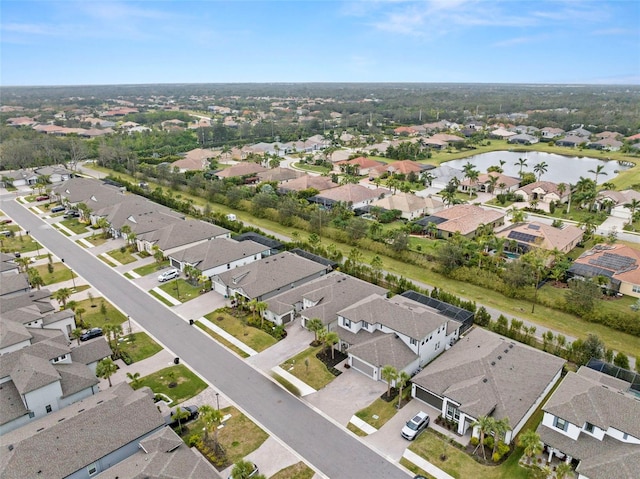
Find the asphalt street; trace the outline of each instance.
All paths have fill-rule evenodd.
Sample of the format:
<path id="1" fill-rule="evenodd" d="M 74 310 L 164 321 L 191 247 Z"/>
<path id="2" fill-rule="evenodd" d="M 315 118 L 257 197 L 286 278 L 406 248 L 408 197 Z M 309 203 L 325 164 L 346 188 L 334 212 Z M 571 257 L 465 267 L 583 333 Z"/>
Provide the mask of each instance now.
<path id="1" fill-rule="evenodd" d="M 67 237 L 63 235 L 15 201 L 15 197 L 5 196 L 2 200 L 2 210 L 17 222 L 44 246 L 90 283 L 122 311 L 130 315 L 146 330 L 175 355 L 224 393 L 257 422 L 288 445 L 330 479 L 350 478 L 407 478 L 407 473 L 343 430 L 219 345 L 211 341 L 178 316 Z"/>

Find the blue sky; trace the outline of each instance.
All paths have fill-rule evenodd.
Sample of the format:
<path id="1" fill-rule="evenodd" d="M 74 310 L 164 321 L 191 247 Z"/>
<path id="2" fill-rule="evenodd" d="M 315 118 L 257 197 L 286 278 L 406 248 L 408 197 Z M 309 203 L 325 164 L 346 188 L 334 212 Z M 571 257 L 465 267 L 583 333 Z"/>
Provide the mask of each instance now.
<path id="1" fill-rule="evenodd" d="M 49 85 L 236 82 L 455 82 L 640 84 L 640 2 L 636 0 L 591 1 L 465 0 L 274 1 L 170 0 L 125 1 L 73 0 L 60 1 L 2 0 L 0 7 L 0 85 Z"/>

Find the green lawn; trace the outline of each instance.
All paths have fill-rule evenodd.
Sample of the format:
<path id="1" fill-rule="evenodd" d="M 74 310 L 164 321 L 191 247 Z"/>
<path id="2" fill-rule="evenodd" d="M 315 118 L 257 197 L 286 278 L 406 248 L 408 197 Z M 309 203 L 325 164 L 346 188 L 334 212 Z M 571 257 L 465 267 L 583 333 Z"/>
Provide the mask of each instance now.
<path id="1" fill-rule="evenodd" d="M 84 238 L 84 240 L 89 242 L 90 243 L 94 246 L 99 246 L 107 242 L 109 239 L 102 236 L 102 234 L 95 234 L 97 235 L 88 236 Z"/>
<path id="2" fill-rule="evenodd" d="M 609 312 L 613 312 L 625 314 L 637 314 L 640 321 L 640 314 L 634 313 L 631 309 L 631 305 L 636 304 L 637 298 L 626 296 L 622 297 L 606 297 L 596 302 L 596 308 L 601 311 Z M 542 292 L 555 303 L 565 302 L 565 296 L 567 289 L 555 287 L 549 283 L 547 283 L 539 290 Z"/>
<path id="3" fill-rule="evenodd" d="M 141 276 L 145 276 L 152 273 L 169 266 L 169 260 L 166 260 L 159 264 L 155 262 L 147 265 L 136 268 L 133 271 Z"/>
<path id="4" fill-rule="evenodd" d="M 207 384 L 203 381 L 188 368 L 181 364 L 166 368 L 139 379 L 136 389 L 145 386 L 150 387 L 154 393 L 161 393 L 172 399 L 171 407 L 181 403 L 193 397 L 206 389 Z"/>
<path id="5" fill-rule="evenodd" d="M 306 171 L 314 172 L 322 174 L 328 173 L 331 169 L 324 167 L 315 165 L 311 165 L 300 162 L 296 162 L 291 165 L 295 168 Z"/>
<path id="6" fill-rule="evenodd" d="M 93 307 L 90 299 L 86 299 L 78 302 L 78 308 L 82 308 L 86 311 L 82 315 L 82 320 L 88 323 L 92 327 L 102 327 L 107 324 L 120 325 L 126 330 L 127 324 L 122 325 L 126 321 L 127 317 L 118 310 L 110 303 L 102 297 L 97 297 L 93 299 Z M 104 303 L 106 315 L 101 312 L 101 304 Z"/>
<path id="7" fill-rule="evenodd" d="M 235 337 L 254 350 L 260 352 L 271 346 L 277 342 L 275 338 L 263 331 L 255 327 L 244 325 L 241 317 L 236 317 L 223 310 L 218 310 L 205 315 L 208 320 L 228 333 Z"/>
<path id="8" fill-rule="evenodd" d="M 141 332 L 130 335 L 125 335 L 120 344 L 120 349 L 126 352 L 130 357 L 134 363 L 152 356 L 163 349 L 162 347 L 152 339 L 146 333 Z M 126 323 L 123 327 L 126 331 Z"/>
<path id="9" fill-rule="evenodd" d="M 270 479 L 311 479 L 314 475 L 316 473 L 303 462 L 299 462 L 279 471 L 275 474 L 270 477 Z"/>
<path id="10" fill-rule="evenodd" d="M 77 218 L 68 219 L 60 222 L 63 226 L 77 234 L 87 233 L 88 228 L 86 223 L 81 223 Z"/>
<path id="11" fill-rule="evenodd" d="M 230 417 L 218 431 L 218 440 L 223 447 L 227 455 L 228 463 L 231 464 L 243 459 L 249 454 L 259 448 L 268 438 L 268 434 L 234 407 L 221 408 L 223 416 L 230 415 Z M 205 424 L 201 418 L 184 426 L 181 436 L 187 438 L 193 435 L 202 436 Z M 217 405 L 210 405 L 215 408 Z"/>
<path id="12" fill-rule="evenodd" d="M 387 402 L 380 398 L 378 398 L 369 406 L 355 413 L 358 418 L 377 429 L 379 429 L 399 411 L 396 409 L 397 399 L 391 402 Z"/>
<path id="13" fill-rule="evenodd" d="M 178 279 L 165 282 L 159 286 L 160 289 L 183 303 L 200 296 L 201 285 L 193 285 L 183 279 L 179 278 Z"/>
<path id="14" fill-rule="evenodd" d="M 100 255 L 99 254 L 98 259 L 102 261 L 111 267 L 116 267 L 117 265 L 112 261 L 108 258 L 102 255 Z"/>
<path id="15" fill-rule="evenodd" d="M 123 253 L 120 248 L 109 251 L 107 254 L 112 258 L 122 264 L 128 264 L 137 261 L 137 258 L 132 255 L 128 247 Z"/>
<path id="16" fill-rule="evenodd" d="M 150 290 L 149 293 L 150 294 L 157 299 L 166 305 L 170 307 L 172 307 L 175 305 L 172 303 L 164 297 L 155 291 L 154 290 Z"/>
<path id="17" fill-rule="evenodd" d="M 218 342 L 230 349 L 243 358 L 249 357 L 249 355 L 244 351 L 228 341 L 224 338 L 216 333 L 212 330 L 207 327 L 199 321 L 195 321 L 195 325 L 204 331 L 210 336 Z"/>
<path id="18" fill-rule="evenodd" d="M 49 274 L 48 264 L 43 264 L 32 267 L 37 270 L 45 285 L 46 286 L 65 281 L 69 281 L 73 278 L 77 278 L 77 275 L 73 272 L 61 262 L 53 263 L 53 272 Z"/>
<path id="19" fill-rule="evenodd" d="M 17 252 L 24 253 L 38 250 L 41 246 L 30 236 L 24 234 L 17 225 L 4 225 L 3 230 L 13 231 L 15 236 L 11 237 L 0 236 L 0 250 L 5 253 L 12 253 Z"/>
<path id="20" fill-rule="evenodd" d="M 331 382 L 335 377 L 316 356 L 322 346 L 308 348 L 297 355 L 280 364 L 281 368 L 299 379 L 318 391 Z M 308 359 L 308 367 L 306 362 Z"/>

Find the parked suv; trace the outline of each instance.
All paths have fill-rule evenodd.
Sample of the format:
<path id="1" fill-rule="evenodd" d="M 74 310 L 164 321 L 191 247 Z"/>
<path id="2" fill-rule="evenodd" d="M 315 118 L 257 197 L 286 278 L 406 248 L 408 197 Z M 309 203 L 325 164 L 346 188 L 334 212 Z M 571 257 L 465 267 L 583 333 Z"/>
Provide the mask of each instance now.
<path id="1" fill-rule="evenodd" d="M 401 433 L 402 437 L 408 440 L 413 440 L 429 425 L 430 419 L 427 413 L 421 411 L 408 421 L 402 429 Z"/>
<path id="2" fill-rule="evenodd" d="M 171 270 L 166 271 L 159 275 L 158 277 L 158 281 L 163 282 L 164 282 L 177 278 L 180 274 L 179 270 L 175 269 L 171 269 Z"/>
<path id="3" fill-rule="evenodd" d="M 87 341 L 87 340 L 102 336 L 103 332 L 101 328 L 91 328 L 81 335 L 80 340 L 83 341 Z"/>
<path id="4" fill-rule="evenodd" d="M 66 210 L 65 206 L 59 205 L 58 206 L 54 206 L 50 211 L 52 213 L 57 213 L 62 212 Z"/>

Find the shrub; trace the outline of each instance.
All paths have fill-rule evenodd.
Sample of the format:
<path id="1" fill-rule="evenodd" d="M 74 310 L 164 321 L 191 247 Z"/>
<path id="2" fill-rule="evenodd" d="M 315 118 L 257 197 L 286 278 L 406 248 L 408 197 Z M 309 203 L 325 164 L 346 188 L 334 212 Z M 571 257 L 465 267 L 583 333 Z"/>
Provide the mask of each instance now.
<path id="1" fill-rule="evenodd" d="M 473 446 L 477 446 L 479 443 L 479 439 L 475 436 L 471 438 L 470 443 Z"/>
<path id="2" fill-rule="evenodd" d="M 499 462 L 502 457 L 502 455 L 501 455 L 496 451 L 497 452 L 493 453 L 492 458 L 493 462 Z"/>
<path id="3" fill-rule="evenodd" d="M 489 435 L 485 437 L 484 441 L 484 445 L 491 449 L 493 448 L 494 444 L 494 437 L 490 435 Z"/>

